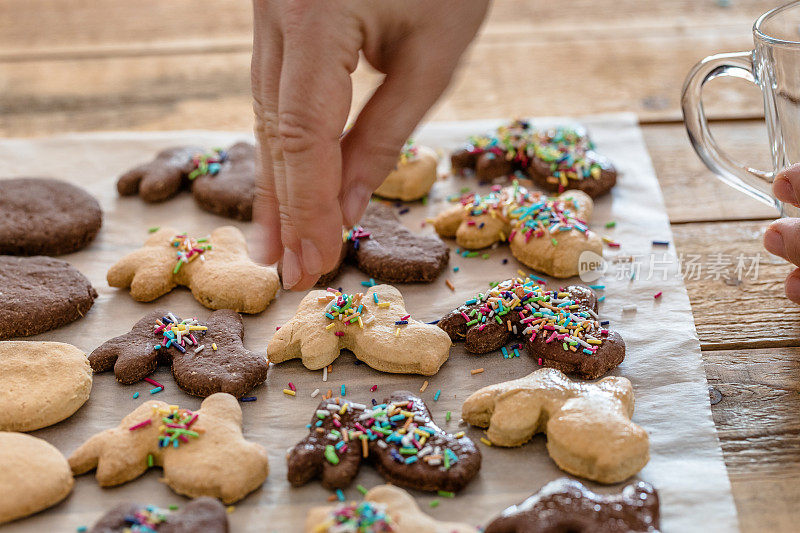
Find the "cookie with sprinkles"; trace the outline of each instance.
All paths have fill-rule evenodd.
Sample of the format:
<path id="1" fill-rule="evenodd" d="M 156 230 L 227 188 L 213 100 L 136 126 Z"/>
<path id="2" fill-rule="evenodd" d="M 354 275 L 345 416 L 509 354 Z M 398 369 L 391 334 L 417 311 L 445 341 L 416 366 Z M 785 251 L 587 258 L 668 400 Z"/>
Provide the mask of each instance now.
<path id="1" fill-rule="evenodd" d="M 516 120 L 500 127 L 491 134 L 471 137 L 466 145 L 451 154 L 451 166 L 454 173 L 461 174 L 472 172 L 481 180 L 490 180 L 504 176 L 525 176 L 548 191 L 562 192 L 569 189 L 575 189 L 583 191 L 593 198 L 608 192 L 616 183 L 617 173 L 611 162 L 594 151 L 594 145 L 583 127 L 570 127 L 538 128 L 525 120 Z"/>
<path id="2" fill-rule="evenodd" d="M 189 288 L 196 300 L 209 309 L 231 309 L 238 312 L 255 314 L 263 311 L 274 297 L 279 287 L 279 280 L 276 268 L 259 265 L 249 258 L 246 241 L 241 231 L 233 226 L 226 226 L 215 229 L 209 236 L 199 238 L 164 227 L 149 236 L 142 248 L 132 251 L 117 261 L 107 272 L 107 281 L 111 287 L 130 288 L 130 294 L 137 301 L 149 302 L 169 292 L 178 285 Z"/>
<path id="3" fill-rule="evenodd" d="M 202 209 L 223 217 L 249 222 L 252 218 L 252 210 L 255 191 L 255 146 L 249 143 L 241 142 L 232 146 L 227 150 L 220 150 L 207 154 L 202 154 L 206 157 L 205 166 L 199 160 L 196 167 L 188 176 L 191 180 L 194 172 L 198 173 L 190 185 L 194 199 Z"/>
<path id="4" fill-rule="evenodd" d="M 130 332 L 107 341 L 89 354 L 89 363 L 95 373 L 113 370 L 118 381 L 124 384 L 136 383 L 153 373 L 159 364 L 170 366 L 176 382 L 181 389 L 194 396 L 206 397 L 218 392 L 225 392 L 240 398 L 266 380 L 269 364 L 264 356 L 247 350 L 243 344 L 244 328 L 240 314 L 230 310 L 218 310 L 202 321 L 195 318 L 182 318 L 165 310 L 156 310 L 148 314 L 134 325 Z"/>
<path id="5" fill-rule="evenodd" d="M 451 342 L 447 334 L 436 326 L 415 320 L 406 310 L 402 295 L 397 289 L 389 285 L 371 286 L 366 293 L 346 294 L 333 289 L 311 291 L 303 298 L 294 317 L 275 332 L 267 347 L 267 358 L 275 364 L 299 357 L 306 368 L 314 370 L 326 367 L 335 360 L 343 349 L 350 350 L 357 358 L 376 370 L 393 373 L 407 373 L 427 375 L 434 375 L 448 358 Z"/>
<path id="6" fill-rule="evenodd" d="M 318 285 L 327 285 L 336 277 L 343 262 L 348 262 L 355 265 L 369 277 L 392 283 L 432 282 L 446 269 L 449 259 L 450 248 L 436 235 L 419 235 L 406 228 L 398 218 L 392 208 L 379 202 L 370 202 L 358 226 L 343 232 L 343 252 L 338 265 L 334 270 L 320 278 Z"/>
<path id="7" fill-rule="evenodd" d="M 287 458 L 289 483 L 299 487 L 318 477 L 325 488 L 334 489 L 346 487 L 354 480 L 362 463 L 372 464 L 385 480 L 391 484 L 423 491 L 437 491 L 456 492 L 464 488 L 477 474 L 481 464 L 481 453 L 463 431 L 455 435 L 446 433 L 435 424 L 425 403 L 418 397 L 408 391 L 398 391 L 382 402 L 373 406 L 356 403 L 343 398 L 322 400 L 307 427 L 310 433 L 289 451 Z"/>
<path id="8" fill-rule="evenodd" d="M 374 487 L 365 493 L 363 502 L 342 503 L 335 506 L 314 507 L 308 512 L 305 529 L 306 533 L 372 532 L 377 533 L 387 532 L 400 533 L 479 533 L 477 528 L 463 523 L 447 522 L 436 520 L 422 512 L 415 500 L 408 492 L 392 485 L 383 485 Z"/>
<path id="9" fill-rule="evenodd" d="M 649 439 L 645 430 L 631 421 L 634 409 L 634 397 L 632 383 L 624 377 L 607 377 L 594 383 L 572 381 L 559 371 L 551 368 L 542 368 L 522 378 L 485 387 L 468 396 L 462 407 L 462 419 L 469 424 L 486 429 L 486 437 L 493 446 L 516 447 L 528 443 L 536 433 L 545 433 L 547 438 L 547 451 L 559 468 L 571 474 L 606 484 L 619 483 L 638 473 L 649 462 Z"/>
<path id="10" fill-rule="evenodd" d="M 89 531 L 89 533 L 129 533 L 137 532 L 160 533 L 192 533 L 196 532 L 211 533 L 227 533 L 229 529 L 226 509 L 217 499 L 206 497 L 201 497 L 190 501 L 176 510 L 160 508 L 154 505 L 142 505 L 130 503 L 120 503 L 100 518 Z"/>
<path id="11" fill-rule="evenodd" d="M 593 198 L 600 196 L 611 190 L 617 181 L 617 171 L 609 159 L 595 152 L 593 144 L 584 128 L 556 127 L 536 132 L 530 163 L 527 169 L 527 173 L 535 184 L 548 191 L 559 192 L 569 189 L 581 190 Z"/>
<path id="12" fill-rule="evenodd" d="M 227 149 L 217 148 L 207 151 L 195 146 L 172 147 L 159 152 L 153 160 L 130 170 L 120 176 L 117 182 L 118 193 L 122 196 L 138 195 L 144 202 L 153 203 L 168 200 L 184 190 L 191 190 L 198 205 L 205 210 L 224 217 L 245 221 L 252 220 L 252 206 L 255 188 L 255 148 L 251 143 L 240 142 Z"/>
<path id="13" fill-rule="evenodd" d="M 430 190 L 437 178 L 437 171 L 438 157 L 433 149 L 416 144 L 413 139 L 409 139 L 404 146 L 398 159 L 396 168 L 392 171 L 375 191 L 375 195 L 385 198 L 407 201 L 414 201 L 423 198 Z"/>
<path id="14" fill-rule="evenodd" d="M 106 487 L 119 485 L 135 479 L 154 466 L 163 468 L 162 481 L 179 494 L 194 498 L 202 496 L 217 498 L 226 504 L 234 503 L 262 485 L 268 474 L 267 451 L 258 444 L 245 440 L 242 434 L 242 412 L 238 401 L 230 394 L 218 393 L 204 399 L 199 410 L 193 411 L 159 401 L 144 402 L 122 420 L 118 426 L 92 436 L 69 457 L 69 465 L 76 476 L 96 468 L 96 479 L 100 485 Z"/>
<path id="15" fill-rule="evenodd" d="M 518 357 L 523 346 L 540 366 L 550 367 L 586 379 L 596 379 L 619 365 L 625 358 L 625 343 L 620 335 L 602 325 L 597 314 L 598 302 L 595 293 L 588 287 L 573 285 L 549 291 L 539 281 L 529 278 L 513 278 L 499 283 L 468 300 L 461 306 L 444 316 L 437 325 L 447 333 L 453 341 L 463 341 L 467 352 L 479 354 L 502 350 L 504 357 Z M 505 345 L 514 340 L 520 341 L 509 348 Z"/>
<path id="16" fill-rule="evenodd" d="M 201 148 L 194 146 L 171 147 L 159 152 L 153 160 L 141 165 L 137 166 L 121 175 L 117 182 L 117 190 L 120 196 L 128 196 L 137 195 L 144 201 L 150 203 L 162 202 L 173 197 L 189 185 L 188 175 L 195 167 L 193 160 L 194 155 L 204 153 Z"/>
<path id="17" fill-rule="evenodd" d="M 576 480 L 561 478 L 547 484 L 538 492 L 519 504 L 510 506 L 484 528 L 484 533 L 542 533 L 560 531 L 579 533 L 659 533 L 659 499 L 657 491 L 649 484 L 643 481 L 625 486 L 620 493 L 607 495 L 595 493 Z"/>
<path id="18" fill-rule="evenodd" d="M 567 191 L 556 197 L 530 191 L 514 180 L 513 186 L 503 188 L 496 184 L 488 195 L 471 192 L 463 195 L 456 200 L 456 204 L 435 217 L 432 222 L 438 234 L 443 237 L 455 238 L 460 247 L 470 250 L 481 249 L 499 242 L 508 242 L 513 255 L 522 263 L 529 267 L 555 277 L 564 278 L 578 275 L 581 255 L 586 252 L 602 255 L 602 241 L 598 235 L 589 229 L 588 224 L 593 208 L 593 201 L 587 194 L 576 190 Z"/>

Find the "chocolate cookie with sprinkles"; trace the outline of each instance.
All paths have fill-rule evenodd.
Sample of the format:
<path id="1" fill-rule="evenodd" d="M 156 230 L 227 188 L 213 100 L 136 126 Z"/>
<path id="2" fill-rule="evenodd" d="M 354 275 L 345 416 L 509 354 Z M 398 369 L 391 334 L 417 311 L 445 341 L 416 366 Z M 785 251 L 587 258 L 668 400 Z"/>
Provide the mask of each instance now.
<path id="1" fill-rule="evenodd" d="M 321 401 L 308 426 L 309 434 L 288 452 L 288 481 L 295 486 L 301 486 L 316 478 L 320 479 L 323 486 L 330 489 L 338 489 L 348 486 L 356 476 L 362 463 L 371 463 L 386 481 L 396 485 L 423 491 L 437 491 L 454 492 L 461 490 L 474 478 L 481 466 L 481 455 L 474 443 L 461 432 L 454 435 L 446 433 L 433 422 L 428 408 L 420 398 L 407 391 L 398 391 L 379 404 L 370 407 L 342 399 Z"/>
<path id="2" fill-rule="evenodd" d="M 122 196 L 138 195 L 144 201 L 150 203 L 163 202 L 173 197 L 183 190 L 191 190 L 196 202 L 202 209 L 224 217 L 245 221 L 252 220 L 252 207 L 255 190 L 255 148 L 251 143 L 239 142 L 227 149 L 215 148 L 209 152 L 195 146 L 172 147 L 159 152 L 153 160 L 129 170 L 118 178 L 117 185 L 118 193 Z"/>
<path id="3" fill-rule="evenodd" d="M 597 313 L 597 299 L 593 291 L 586 287 L 573 285 L 550 291 L 531 278 L 516 278 L 501 282 L 484 293 L 480 293 L 441 319 L 438 324 L 454 341 L 464 340 L 467 352 L 480 354 L 502 349 L 504 356 L 518 356 L 523 345 L 540 366 L 549 367 L 586 379 L 596 379 L 619 365 L 625 357 L 625 343 L 618 333 L 607 329 L 599 320 Z M 505 346 L 510 339 L 521 339 L 521 343 L 511 346 L 512 355 Z"/>
<path id="4" fill-rule="evenodd" d="M 173 375 L 179 387 L 189 394 L 205 397 L 218 392 L 225 392 L 239 398 L 266 380 L 269 365 L 265 357 L 245 349 L 243 342 L 244 328 L 240 314 L 230 310 L 219 310 L 212 313 L 207 320 L 182 319 L 164 310 L 154 310 L 138 321 L 128 333 L 109 340 L 94 350 L 89 356 L 89 363 L 95 373 L 113 370 L 118 381 L 124 384 L 132 384 L 144 379 L 155 371 L 159 364 L 171 366 Z"/>
<path id="5" fill-rule="evenodd" d="M 473 171 L 480 180 L 491 180 L 498 177 L 515 175 L 519 177 L 527 176 L 538 185 L 549 191 L 562 192 L 570 188 L 583 191 L 593 198 L 608 192 L 616 183 L 617 173 L 610 161 L 594 151 L 594 146 L 585 129 L 578 127 L 558 127 L 547 129 L 538 129 L 526 120 L 515 120 L 509 124 L 498 127 L 493 134 L 471 137 L 465 146 L 451 154 L 451 170 L 458 175 Z"/>
<path id="6" fill-rule="evenodd" d="M 338 274 L 343 262 L 349 262 L 355 265 L 369 277 L 392 283 L 432 282 L 446 269 L 449 258 L 449 248 L 437 235 L 421 235 L 414 233 L 405 227 L 395 214 L 392 208 L 381 203 L 371 201 L 357 227 L 343 231 L 343 248 L 339 263 L 332 271 L 322 276 L 317 284 L 323 286 L 328 285 Z"/>

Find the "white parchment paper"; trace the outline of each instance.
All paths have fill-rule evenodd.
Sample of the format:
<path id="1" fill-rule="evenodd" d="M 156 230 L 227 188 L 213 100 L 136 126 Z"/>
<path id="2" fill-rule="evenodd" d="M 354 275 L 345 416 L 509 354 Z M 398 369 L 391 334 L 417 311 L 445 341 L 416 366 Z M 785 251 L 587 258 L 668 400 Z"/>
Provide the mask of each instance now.
<path id="1" fill-rule="evenodd" d="M 606 285 L 600 315 L 622 334 L 627 344 L 627 358 L 614 373 L 632 380 L 637 398 L 634 420 L 650 434 L 651 460 L 638 477 L 652 483 L 660 492 L 663 531 L 735 531 L 738 527 L 731 489 L 710 412 L 707 384 L 687 293 L 679 276 L 674 247 L 652 246 L 652 240 L 673 240 L 659 187 L 639 129 L 632 115 L 584 117 L 599 151 L 612 159 L 621 174 L 613 193 L 597 200 L 591 227 L 623 245 L 618 249 L 607 248 L 608 272 L 596 283 Z M 172 226 L 200 237 L 219 225 L 234 224 L 251 236 L 252 224 L 229 221 L 199 210 L 188 193 L 160 205 L 145 204 L 137 198 L 118 198 L 115 177 L 132 166 L 148 160 L 160 149 L 179 144 L 224 145 L 252 137 L 248 133 L 186 132 L 80 134 L 41 139 L 9 139 L 0 141 L 1 177 L 53 176 L 82 185 L 99 199 L 104 210 L 104 225 L 96 241 L 85 250 L 63 257 L 87 275 L 100 295 L 85 319 L 30 339 L 70 342 L 88 353 L 109 338 L 124 333 L 154 305 L 167 306 L 178 315 L 206 317 L 209 313 L 182 288 L 150 304 L 135 303 L 126 291 L 109 288 L 104 275 L 117 258 L 141 245 L 150 226 Z M 322 383 L 322 372 L 307 371 L 297 360 L 272 367 L 267 382 L 253 391 L 258 401 L 242 404 L 245 436 L 267 447 L 272 471 L 262 488 L 237 504 L 230 517 L 233 531 L 300 531 L 306 511 L 331 496 L 316 481 L 295 490 L 286 481 L 285 450 L 306 434 L 305 426 L 319 400 L 309 397 L 314 388 L 337 390 L 346 384 L 348 399 L 368 403 L 401 388 L 417 392 L 426 378 L 431 383 L 422 395 L 440 426 L 453 433 L 465 428 L 476 442 L 483 432 L 459 424 L 462 400 L 480 387 L 526 375 L 538 367 L 528 355 L 505 360 L 499 352 L 474 357 L 455 344 L 449 360 L 435 377 L 384 374 L 355 363 L 353 355 L 346 352 L 335 362 L 327 383 Z M 518 502 L 562 474 L 549 458 L 541 435 L 515 450 L 482 446 L 483 466 L 477 478 L 453 500 L 441 498 L 438 508 L 428 507 L 435 495 L 414 493 L 422 507 L 437 518 L 484 524 L 505 507 Z M 72 496 L 52 509 L 5 527 L 7 531 L 74 531 L 80 525 L 89 525 L 120 500 L 178 506 L 186 501 L 159 481 L 160 471 L 155 468 L 137 480 L 115 488 L 101 490 L 91 473 L 77 478 Z M 400 285 L 408 310 L 418 320 L 435 320 L 493 282 L 515 275 L 521 267 L 503 245 L 488 252 L 489 258 L 465 258 L 452 253 L 449 269 L 433 284 Z M 32 434 L 50 441 L 67 456 L 91 435 L 112 426 L 149 396 L 147 383 L 123 387 L 108 373 L 96 375 L 90 401 L 70 419 Z M 263 352 L 274 330 L 293 315 L 302 294 L 282 292 L 264 313 L 245 318 L 247 347 Z M 496 125 L 497 121 L 427 123 L 415 137 L 445 155 L 467 137 Z M 436 183 L 427 204 L 413 203 L 400 220 L 415 231 L 432 232 L 420 223 L 446 205 L 445 197 L 466 186 L 477 188 L 476 180 L 450 178 Z M 167 387 L 154 398 L 196 409 L 201 401 L 180 391 L 166 368 L 152 376 Z M 349 266 L 334 283 L 349 292 L 359 291 L 366 276 Z M 355 482 L 370 488 L 382 480 L 370 467 L 363 468 Z M 291 380 L 298 389 L 296 398 L 280 392 Z M 627 263 L 613 261 L 635 257 L 634 281 Z M 598 491 L 614 491 L 623 486 L 605 487 L 586 482 Z M 360 497 L 354 486 L 345 491 L 349 499 Z M 473 376 L 469 370 L 481 367 L 486 371 Z M 625 305 L 636 305 L 636 311 L 622 311 Z M 452 281 L 456 291 L 448 290 L 445 279 Z M 614 220 L 617 227 L 606 229 L 605 223 Z M 445 173 L 448 164 L 445 156 L 440 170 Z M 442 390 L 439 401 L 432 401 L 437 390 Z M 447 410 L 454 415 L 445 423 Z"/>

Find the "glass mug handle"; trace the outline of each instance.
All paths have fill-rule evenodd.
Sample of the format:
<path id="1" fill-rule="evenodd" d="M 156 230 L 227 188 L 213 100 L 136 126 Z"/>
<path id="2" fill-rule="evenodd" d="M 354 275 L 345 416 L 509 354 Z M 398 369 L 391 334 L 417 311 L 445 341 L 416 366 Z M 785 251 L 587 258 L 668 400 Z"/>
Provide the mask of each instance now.
<path id="1" fill-rule="evenodd" d="M 738 52 L 713 55 L 707 57 L 695 65 L 688 75 L 684 84 L 681 101 L 684 121 L 691 142 L 698 155 L 709 169 L 715 173 L 722 181 L 752 197 L 780 210 L 780 204 L 772 197 L 771 189 L 774 173 L 762 171 L 748 167 L 734 160 L 719 148 L 709 129 L 702 102 L 702 91 L 705 83 L 715 78 L 724 76 L 741 78 L 758 85 L 753 74 L 753 52 Z"/>

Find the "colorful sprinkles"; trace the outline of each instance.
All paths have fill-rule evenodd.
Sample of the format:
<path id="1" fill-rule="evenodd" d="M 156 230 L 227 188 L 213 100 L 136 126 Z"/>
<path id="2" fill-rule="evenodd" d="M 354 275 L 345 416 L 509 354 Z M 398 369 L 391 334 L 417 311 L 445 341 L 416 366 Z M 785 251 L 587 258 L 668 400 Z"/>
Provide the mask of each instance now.
<path id="1" fill-rule="evenodd" d="M 176 249 L 177 262 L 173 270 L 173 274 L 177 274 L 183 264 L 189 263 L 200 257 L 201 260 L 205 261 L 204 252 L 213 249 L 207 238 L 195 239 L 190 237 L 186 234 L 180 234 L 173 237 L 170 244 Z"/>
<path id="2" fill-rule="evenodd" d="M 516 334 L 526 336 L 531 342 L 539 336 L 546 343 L 556 342 L 561 344 L 564 350 L 579 351 L 589 356 L 593 355 L 610 332 L 600 324 L 598 315 L 591 309 L 578 303 L 569 292 L 558 290 L 549 291 L 542 287 L 537 281 L 526 276 L 525 278 L 515 278 L 495 284 L 490 290 L 466 301 L 461 312 L 468 326 L 485 327 L 486 323 L 494 321 Z M 513 345 L 513 356 L 505 346 L 501 348 L 504 358 L 519 357 L 518 345 Z"/>
<path id="3" fill-rule="evenodd" d="M 590 152 L 595 148 L 586 134 L 574 128 L 564 127 L 541 129 L 533 127 L 530 122 L 518 119 L 506 125 L 500 126 L 493 135 L 469 137 L 467 149 L 472 154 L 491 154 L 492 158 L 502 157 L 523 167 L 529 167 L 534 159 L 542 164 L 536 167 L 548 166 L 550 174 L 546 181 L 559 184 L 559 189 L 563 191 L 568 185 L 568 180 L 599 179 L 603 168 Z"/>
<path id="4" fill-rule="evenodd" d="M 201 153 L 195 154 L 192 158 L 192 163 L 194 168 L 188 175 L 189 180 L 193 180 L 200 176 L 207 175 L 217 175 L 221 169 L 222 164 L 228 159 L 228 155 L 226 151 L 221 148 L 213 148 L 211 153 Z"/>
<path id="5" fill-rule="evenodd" d="M 575 216 L 580 207 L 574 198 L 551 197 L 539 192 L 532 192 L 519 184 L 518 180 L 514 180 L 512 186 L 503 188 L 498 185 L 492 186 L 492 192 L 484 195 L 472 191 L 457 198 L 464 208 L 469 225 L 478 223 L 472 218 L 487 215 L 511 225 L 511 230 L 507 235 L 501 232 L 498 236 L 500 240 L 509 242 L 522 238 L 526 243 L 532 238 L 549 238 L 553 246 L 558 246 L 558 240 L 553 236 L 563 232 L 574 230 L 584 234 L 587 238 L 591 234 L 587 222 Z M 460 253 L 465 257 L 475 257 L 479 253 L 465 251 Z M 486 222 L 479 222 L 482 227 Z"/>
<path id="6" fill-rule="evenodd" d="M 360 533 L 364 532 L 385 533 L 395 531 L 394 523 L 387 513 L 385 504 L 365 501 L 358 503 L 340 504 L 330 511 L 325 521 L 317 525 L 313 530 L 316 533 L 332 531 L 344 533 Z"/>
<path id="7" fill-rule="evenodd" d="M 207 326 L 201 325 L 198 320 L 194 318 L 188 319 L 180 319 L 170 312 L 156 320 L 154 327 L 154 334 L 161 337 L 160 342 L 154 345 L 154 350 L 158 350 L 173 347 L 183 353 L 186 352 L 187 347 L 196 346 L 195 353 L 199 353 L 202 347 L 198 339 L 207 333 Z M 163 385 L 149 378 L 144 379 L 149 383 L 155 385 L 156 389 L 164 389 Z M 153 390 L 149 391 L 154 394 Z"/>
<path id="8" fill-rule="evenodd" d="M 378 447 L 386 450 L 394 461 L 408 465 L 419 462 L 431 467 L 448 470 L 460 460 L 457 454 L 449 445 L 450 440 L 441 437 L 438 429 L 432 426 L 430 419 L 416 410 L 413 400 L 400 400 L 368 406 L 339 398 L 321 406 L 315 413 L 315 421 L 306 427 L 317 432 L 321 441 L 326 443 L 323 449 L 323 456 L 328 463 L 336 466 L 350 447 L 357 447 L 365 459 L 369 454 L 368 442 L 375 442 Z M 348 413 L 352 416 L 346 421 L 342 417 Z M 327 428 L 322 425 L 327 421 L 331 421 Z"/>
<path id="9" fill-rule="evenodd" d="M 165 408 L 153 405 L 151 417 L 129 427 L 129 431 L 135 431 L 147 427 L 160 420 L 158 443 L 161 448 L 172 446 L 176 448 L 182 443 L 188 443 L 190 438 L 198 438 L 202 430 L 192 428 L 198 419 L 199 415 L 187 409 L 182 409 L 175 405 L 171 405 Z M 148 466 L 152 466 L 152 456 L 148 456 Z"/>

